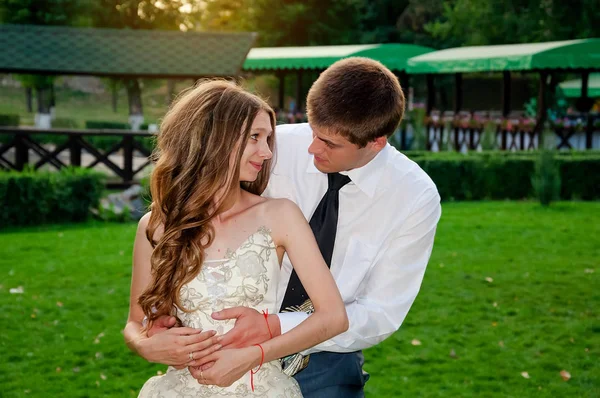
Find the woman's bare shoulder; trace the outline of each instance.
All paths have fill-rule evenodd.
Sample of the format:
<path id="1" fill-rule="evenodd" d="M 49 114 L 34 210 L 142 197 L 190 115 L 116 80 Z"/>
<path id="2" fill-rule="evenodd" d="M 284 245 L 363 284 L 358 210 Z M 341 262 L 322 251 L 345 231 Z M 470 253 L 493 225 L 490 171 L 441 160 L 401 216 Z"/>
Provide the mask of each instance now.
<path id="1" fill-rule="evenodd" d="M 269 199 L 262 204 L 264 210 L 263 212 L 265 224 L 269 226 L 274 236 L 287 233 L 294 224 L 303 223 L 307 222 L 298 206 L 291 200 L 284 198 L 279 198 L 277 199 Z"/>
<path id="2" fill-rule="evenodd" d="M 148 227 L 152 213 L 152 211 L 150 211 L 145 214 L 141 218 L 138 223 L 138 233 L 140 233 L 146 236 L 146 231 Z M 161 238 L 164 232 L 164 227 L 162 223 L 159 223 L 154 233 L 154 240 L 157 241 Z"/>
<path id="3" fill-rule="evenodd" d="M 263 204 L 269 212 L 282 212 L 286 214 L 294 213 L 297 214 L 300 210 L 296 203 L 286 198 L 265 198 L 265 202 Z"/>

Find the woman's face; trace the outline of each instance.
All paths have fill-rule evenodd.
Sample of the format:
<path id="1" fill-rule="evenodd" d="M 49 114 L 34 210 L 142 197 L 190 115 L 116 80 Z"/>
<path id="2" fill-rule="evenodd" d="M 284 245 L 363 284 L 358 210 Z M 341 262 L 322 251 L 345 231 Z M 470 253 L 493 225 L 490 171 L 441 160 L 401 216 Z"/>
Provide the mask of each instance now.
<path id="1" fill-rule="evenodd" d="M 269 147 L 268 139 L 273 133 L 271 126 L 271 120 L 269 114 L 264 111 L 260 111 L 257 115 L 252 124 L 249 137 L 240 162 L 240 175 L 239 180 L 244 181 L 251 182 L 256 180 L 265 160 L 271 159 L 272 153 Z"/>

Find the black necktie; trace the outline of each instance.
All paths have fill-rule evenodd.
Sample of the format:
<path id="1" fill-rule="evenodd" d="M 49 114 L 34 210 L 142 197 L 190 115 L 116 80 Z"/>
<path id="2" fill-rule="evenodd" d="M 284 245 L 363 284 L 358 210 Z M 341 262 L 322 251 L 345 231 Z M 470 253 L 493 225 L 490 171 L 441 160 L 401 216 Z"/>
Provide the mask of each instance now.
<path id="1" fill-rule="evenodd" d="M 328 176 L 328 189 L 320 202 L 311 218 L 309 223 L 314 234 L 322 255 L 328 267 L 330 267 L 334 246 L 337 228 L 339 207 L 339 190 L 352 180 L 348 176 L 337 173 L 330 173 Z M 308 308 L 300 308 L 309 298 L 295 271 L 292 271 L 288 285 L 281 308 L 283 310 L 298 310 L 311 312 L 312 305 Z"/>

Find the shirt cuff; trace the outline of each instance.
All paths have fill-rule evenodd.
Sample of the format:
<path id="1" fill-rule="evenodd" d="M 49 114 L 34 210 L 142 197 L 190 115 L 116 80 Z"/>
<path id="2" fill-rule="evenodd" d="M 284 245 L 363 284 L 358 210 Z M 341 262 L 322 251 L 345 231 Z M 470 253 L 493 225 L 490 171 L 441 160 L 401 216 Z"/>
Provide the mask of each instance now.
<path id="1" fill-rule="evenodd" d="M 288 312 L 282 313 L 277 314 L 280 322 L 281 334 L 287 333 L 288 332 L 309 317 L 309 315 L 303 312 Z"/>

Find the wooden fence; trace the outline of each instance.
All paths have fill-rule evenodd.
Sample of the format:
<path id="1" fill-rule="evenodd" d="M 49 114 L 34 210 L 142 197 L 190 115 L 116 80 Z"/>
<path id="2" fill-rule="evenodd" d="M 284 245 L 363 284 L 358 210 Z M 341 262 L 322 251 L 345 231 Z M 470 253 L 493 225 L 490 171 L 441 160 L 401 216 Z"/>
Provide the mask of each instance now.
<path id="1" fill-rule="evenodd" d="M 146 142 L 154 135 L 145 131 L 109 130 L 40 129 L 21 127 L 0 127 L 0 168 L 6 170 L 16 170 L 20 171 L 29 166 L 36 170 L 46 165 L 50 165 L 57 169 L 69 166 L 82 166 L 82 154 L 87 153 L 95 159 L 84 167 L 93 168 L 101 163 L 117 175 L 118 180 L 109 180 L 108 185 L 112 187 L 126 187 L 134 183 L 135 177 L 147 166 L 151 164 L 150 156 L 153 149 Z M 145 160 L 142 164 L 134 168 L 134 154 L 136 150 Z M 108 157 L 118 153 L 123 158 L 122 167 Z M 59 156 L 64 150 L 69 152 L 69 162 L 65 163 Z M 40 158 L 33 163 L 30 156 L 33 152 Z M 15 156 L 10 159 L 5 155 L 12 149 Z M 104 137 L 102 146 L 94 137 Z M 44 141 L 55 141 L 53 145 L 44 145 Z M 106 140 L 107 136 L 114 138 Z"/>

